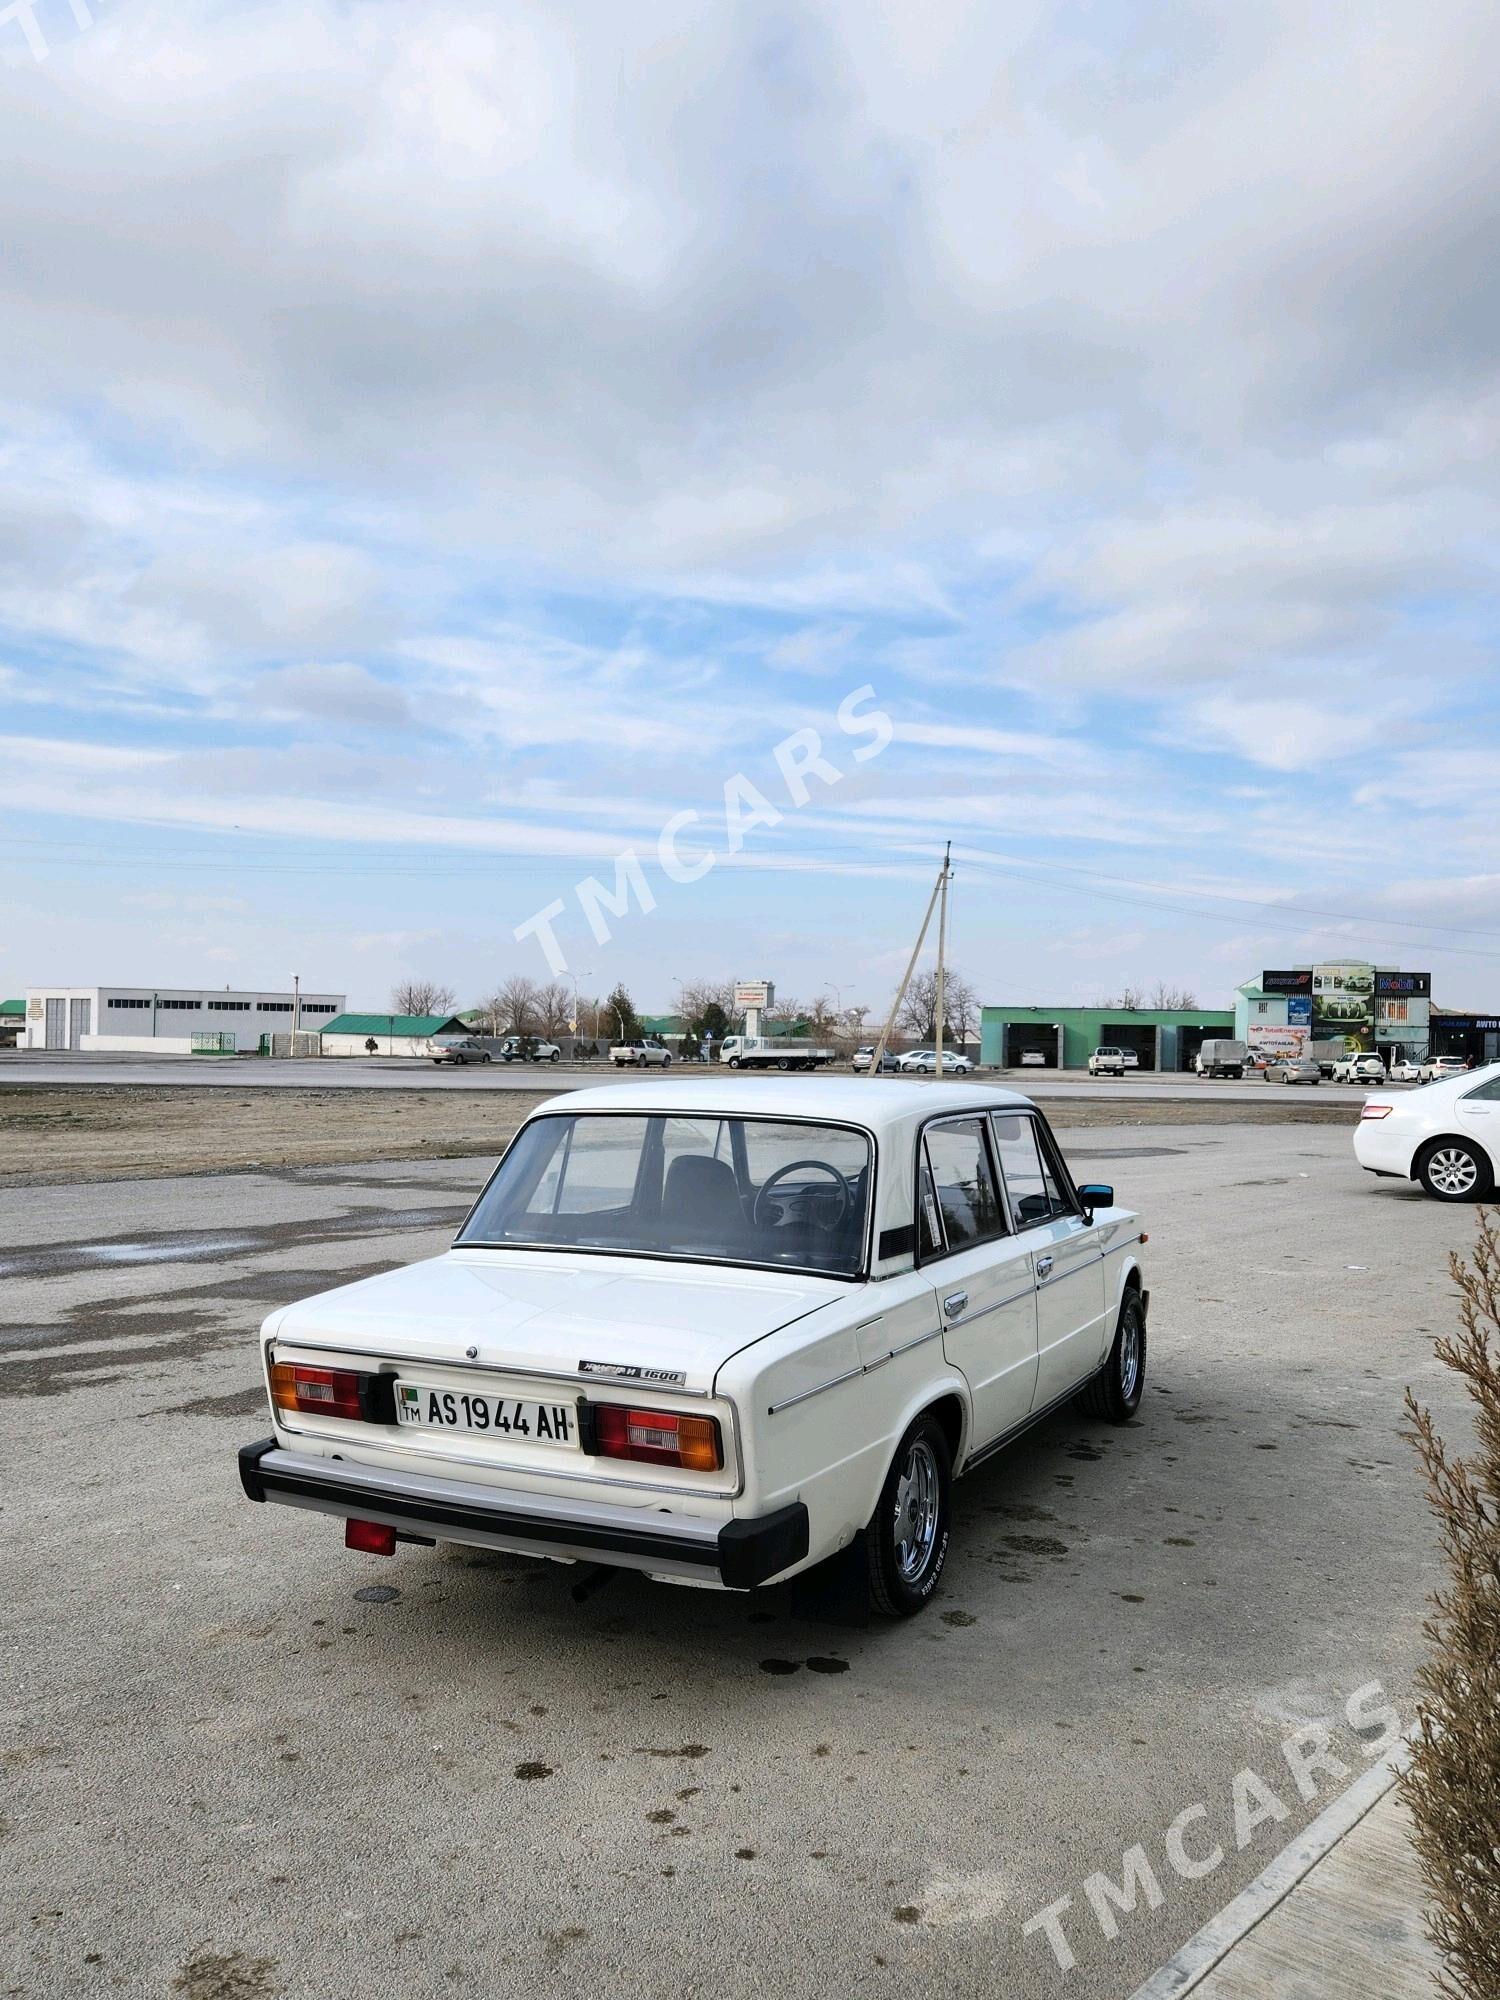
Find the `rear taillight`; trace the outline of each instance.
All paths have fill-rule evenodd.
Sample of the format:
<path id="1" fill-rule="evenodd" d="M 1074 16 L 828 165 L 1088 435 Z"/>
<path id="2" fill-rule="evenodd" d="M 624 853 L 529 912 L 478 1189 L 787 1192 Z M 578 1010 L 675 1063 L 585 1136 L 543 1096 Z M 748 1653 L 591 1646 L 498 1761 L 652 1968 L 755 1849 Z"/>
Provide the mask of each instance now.
<path id="1" fill-rule="evenodd" d="M 1390 1105 L 1370 1103 L 1366 1103 L 1361 1110 L 1361 1120 L 1380 1119 L 1390 1115 L 1394 1107 Z"/>
<path id="2" fill-rule="evenodd" d="M 703 1471 L 717 1471 L 723 1464 L 720 1429 L 716 1418 L 602 1404 L 593 1407 L 593 1431 L 597 1455 Z"/>
<path id="3" fill-rule="evenodd" d="M 277 1361 L 271 1368 L 271 1397 L 275 1409 L 300 1414 L 378 1423 L 394 1421 L 393 1378 L 356 1371 Z"/>

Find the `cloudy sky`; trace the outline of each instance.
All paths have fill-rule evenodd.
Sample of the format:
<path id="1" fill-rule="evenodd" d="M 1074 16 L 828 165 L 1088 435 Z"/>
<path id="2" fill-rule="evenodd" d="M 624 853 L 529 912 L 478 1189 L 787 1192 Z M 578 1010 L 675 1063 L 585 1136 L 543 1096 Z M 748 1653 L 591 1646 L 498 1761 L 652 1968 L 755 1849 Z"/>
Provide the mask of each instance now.
<path id="1" fill-rule="evenodd" d="M 878 1004 L 899 975 L 944 838 L 955 841 L 954 955 L 990 1000 L 1078 1002 L 1163 978 L 1215 1001 L 1261 965 L 1348 954 L 1432 972 L 1448 1005 L 1500 1004 L 1500 688 L 1496 644 L 1500 141 L 1493 11 L 1470 0 L 972 5 L 970 0 L 423 1 L 144 0 L 0 6 L 0 835 L 7 870 L 0 989 L 53 980 L 279 984 L 292 973 L 373 1006 L 408 972 L 447 979 L 466 1001 L 546 959 L 516 928 L 546 907 L 571 975 L 665 1006 L 682 977 L 772 975 L 784 991 Z M 575 885 L 630 851 L 652 902 L 591 933 Z"/>

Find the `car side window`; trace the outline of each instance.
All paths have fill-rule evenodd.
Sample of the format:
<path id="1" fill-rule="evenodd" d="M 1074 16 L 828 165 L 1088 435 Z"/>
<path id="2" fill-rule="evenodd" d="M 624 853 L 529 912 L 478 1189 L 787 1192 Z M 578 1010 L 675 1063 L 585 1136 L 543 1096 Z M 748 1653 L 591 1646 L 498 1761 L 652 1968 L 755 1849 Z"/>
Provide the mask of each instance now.
<path id="1" fill-rule="evenodd" d="M 949 1120 L 926 1128 L 926 1154 L 946 1247 L 950 1251 L 989 1241 L 1006 1233 L 1006 1225 L 985 1136 L 985 1120 L 982 1114 Z"/>
<path id="2" fill-rule="evenodd" d="M 1076 1211 L 1070 1192 L 1063 1188 L 1060 1172 L 1055 1172 L 1036 1120 L 1026 1113 L 992 1115 L 992 1124 L 1001 1168 L 1016 1228 L 1030 1227 Z"/>
<path id="3" fill-rule="evenodd" d="M 1500 1077 L 1496 1077 L 1465 1093 L 1464 1100 L 1476 1099 L 1489 1102 L 1500 1101 Z"/>

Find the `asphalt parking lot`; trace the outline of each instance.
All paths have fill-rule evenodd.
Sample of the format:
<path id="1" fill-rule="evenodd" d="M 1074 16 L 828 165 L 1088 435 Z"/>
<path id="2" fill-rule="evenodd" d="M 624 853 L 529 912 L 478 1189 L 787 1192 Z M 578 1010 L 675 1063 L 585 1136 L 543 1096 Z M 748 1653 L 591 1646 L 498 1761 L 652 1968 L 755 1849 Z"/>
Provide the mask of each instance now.
<path id="1" fill-rule="evenodd" d="M 275 1303 L 443 1248 L 486 1167 L 472 1159 L 7 1189 L 0 1212 L 0 1446 L 6 1466 L 4 1913 L 0 1991 L 22 1997 L 124 1992 L 212 2000 L 440 1994 L 1045 1994 L 1125 1996 L 1250 1879 L 1338 1787 L 1299 1800 L 1279 1746 L 1298 1723 L 1328 1720 L 1338 1755 L 1357 1772 L 1368 1748 L 1343 1721 L 1347 1697 L 1379 1680 L 1406 1719 L 1434 1548 L 1416 1469 L 1396 1430 L 1408 1381 L 1462 1434 L 1462 1404 L 1430 1348 L 1451 1317 L 1446 1253 L 1471 1241 L 1474 1215 L 1360 1174 L 1337 1127 L 1161 1124 L 1063 1134 L 1075 1167 L 1144 1212 L 1153 1303 L 1148 1391 L 1140 1420 L 1121 1431 L 1066 1415 L 962 1484 L 942 1599 L 912 1623 L 863 1629 L 795 1619 L 782 1590 L 755 1600 L 675 1590 L 626 1576 L 580 1605 L 561 1565 L 409 1547 L 389 1561 L 346 1554 L 335 1523 L 242 1500 L 234 1448 L 265 1430 L 253 1329 Z M 1104 1934 L 1081 1885 L 1142 1842 L 1164 1891 Z M 1207 1808 L 1193 1848 L 1225 1847 L 1222 1866 L 1184 1881 L 1161 1861 L 1165 1829 L 1194 1803 Z M 1237 1852 L 1229 1809 L 1234 1775 L 1251 1767 L 1284 1802 Z M 1066 1894 L 1072 1971 L 1022 1925 Z"/>

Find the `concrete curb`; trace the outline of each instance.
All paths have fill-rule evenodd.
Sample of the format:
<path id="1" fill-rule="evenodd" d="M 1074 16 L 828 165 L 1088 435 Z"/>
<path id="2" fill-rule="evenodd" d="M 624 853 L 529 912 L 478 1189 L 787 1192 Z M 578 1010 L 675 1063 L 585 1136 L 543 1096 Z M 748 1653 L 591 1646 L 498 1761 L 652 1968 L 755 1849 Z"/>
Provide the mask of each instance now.
<path id="1" fill-rule="evenodd" d="M 1192 1991 L 1242 1941 L 1380 1801 L 1395 1783 L 1410 1761 L 1406 1736 L 1355 1781 L 1274 1858 L 1262 1874 L 1197 1932 L 1173 1957 L 1135 1991 L 1130 2000 L 1176 2000 Z"/>

